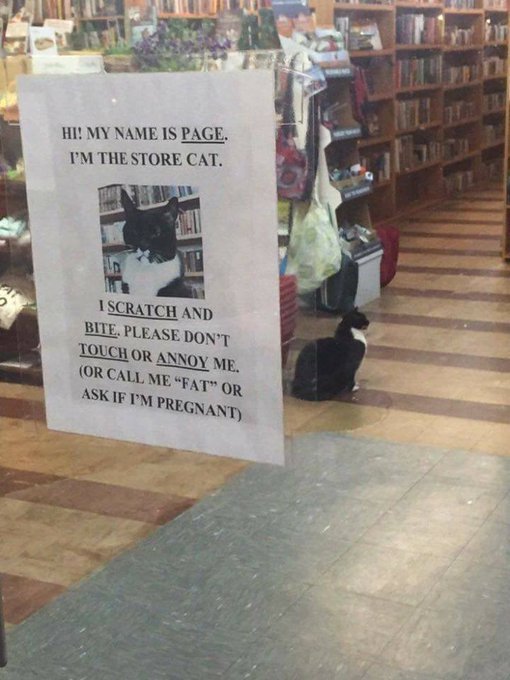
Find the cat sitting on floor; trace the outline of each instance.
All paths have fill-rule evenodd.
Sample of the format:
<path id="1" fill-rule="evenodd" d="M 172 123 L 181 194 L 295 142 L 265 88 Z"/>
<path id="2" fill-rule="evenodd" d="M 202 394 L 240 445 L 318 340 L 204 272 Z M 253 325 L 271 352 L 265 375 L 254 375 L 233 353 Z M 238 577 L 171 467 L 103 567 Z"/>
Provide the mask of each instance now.
<path id="1" fill-rule="evenodd" d="M 121 191 L 121 202 L 125 212 L 126 221 L 123 230 L 124 242 L 133 250 L 125 258 L 122 275 L 122 292 L 135 295 L 169 297 L 183 297 L 188 298 L 192 296 L 184 281 L 184 264 L 178 251 L 176 230 L 179 216 L 179 205 L 177 197 L 171 198 L 168 203 L 160 207 L 141 210 L 137 208 L 125 190 Z"/>
<path id="2" fill-rule="evenodd" d="M 300 399 L 312 401 L 328 400 L 345 391 L 356 391 L 359 387 L 356 382 L 355 377 L 365 355 L 367 345 L 365 337 L 362 331 L 368 327 L 369 321 L 363 313 L 354 308 L 343 317 L 336 330 L 334 337 L 320 338 L 309 343 L 302 349 L 297 359 L 292 389 L 293 396 Z"/>

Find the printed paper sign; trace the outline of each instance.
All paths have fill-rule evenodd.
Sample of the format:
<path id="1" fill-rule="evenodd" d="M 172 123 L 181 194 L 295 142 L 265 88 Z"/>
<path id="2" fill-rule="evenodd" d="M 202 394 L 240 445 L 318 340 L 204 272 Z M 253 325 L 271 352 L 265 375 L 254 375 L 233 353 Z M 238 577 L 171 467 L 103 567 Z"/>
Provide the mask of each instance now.
<path id="1" fill-rule="evenodd" d="M 274 131 L 273 76 L 269 71 L 232 73 L 141 74 L 28 76 L 19 79 L 19 97 L 37 290 L 48 426 L 55 429 L 276 463 L 283 463 L 282 407 Z"/>

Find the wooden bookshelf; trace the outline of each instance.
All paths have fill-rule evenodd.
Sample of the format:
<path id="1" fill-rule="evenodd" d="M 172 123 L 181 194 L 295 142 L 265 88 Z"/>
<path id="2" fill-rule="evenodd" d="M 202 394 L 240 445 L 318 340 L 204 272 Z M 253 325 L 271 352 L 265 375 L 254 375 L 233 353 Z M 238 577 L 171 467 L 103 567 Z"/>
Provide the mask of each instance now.
<path id="1" fill-rule="evenodd" d="M 384 131 L 358 142 L 361 154 L 380 149 L 388 149 L 391 155 L 391 178 L 374 185 L 372 194 L 368 200 L 374 222 L 382 221 L 440 198 L 444 195 L 484 180 L 503 156 L 500 138 L 488 143 L 486 138 L 498 131 L 507 107 L 500 104 L 496 94 L 506 92 L 507 37 L 503 27 L 508 21 L 508 11 L 501 0 L 446 1 L 429 3 L 395 0 L 390 4 L 353 4 L 331 0 L 315 0 L 317 25 L 330 26 L 345 18 L 377 22 L 383 49 L 376 51 L 350 51 L 352 63 L 364 69 L 375 85 L 370 92 L 368 101 L 381 119 L 393 118 L 392 124 L 383 123 Z M 411 134 L 420 149 L 434 149 L 446 139 L 469 139 L 469 151 L 447 160 L 433 160 L 396 172 L 397 140 Z M 405 73 L 405 60 L 431 59 L 437 57 L 442 78 L 427 77 L 398 80 L 397 73 Z M 414 45 L 417 35 L 411 31 L 411 41 L 397 39 L 407 37 L 408 15 L 424 15 L 422 21 L 430 27 L 435 39 Z M 410 118 L 408 125 L 397 125 L 397 116 L 406 110 L 406 103 L 414 100 L 429 107 L 421 119 Z M 419 64 L 419 69 L 429 69 L 434 73 L 434 62 Z M 442 41 L 437 41 L 437 29 Z"/>

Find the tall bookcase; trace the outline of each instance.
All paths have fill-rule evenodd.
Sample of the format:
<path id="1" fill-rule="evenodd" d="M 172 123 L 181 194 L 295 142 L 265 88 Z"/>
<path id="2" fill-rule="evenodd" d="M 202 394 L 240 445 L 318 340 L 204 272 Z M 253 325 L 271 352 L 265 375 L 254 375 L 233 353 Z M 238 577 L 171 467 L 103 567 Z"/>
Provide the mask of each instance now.
<path id="1" fill-rule="evenodd" d="M 314 8 L 318 26 L 349 26 L 350 34 L 357 34 L 362 23 L 370 33 L 370 25 L 377 25 L 380 42 L 375 49 L 357 50 L 348 45 L 351 62 L 364 69 L 370 91 L 369 107 L 380 121 L 373 134 L 359 141 L 361 157 L 370 165 L 372 158 L 379 162 L 385 154 L 390 156 L 389 176 L 376 183 L 369 201 L 372 218 L 376 223 L 465 189 L 479 181 L 502 176 L 505 115 L 508 30 L 508 14 L 505 0 L 450 0 L 425 2 L 397 0 L 375 3 L 315 0 Z"/>
<path id="2" fill-rule="evenodd" d="M 502 255 L 505 260 L 510 260 L 510 192 L 509 188 L 510 184 L 510 100 L 507 95 L 505 98 L 504 106 L 506 113 L 505 138 L 504 157 L 504 184 L 503 191 L 504 199 L 503 203 L 504 207 L 503 222 L 502 245 Z M 510 73 L 507 74 L 507 93 L 510 92 Z"/>

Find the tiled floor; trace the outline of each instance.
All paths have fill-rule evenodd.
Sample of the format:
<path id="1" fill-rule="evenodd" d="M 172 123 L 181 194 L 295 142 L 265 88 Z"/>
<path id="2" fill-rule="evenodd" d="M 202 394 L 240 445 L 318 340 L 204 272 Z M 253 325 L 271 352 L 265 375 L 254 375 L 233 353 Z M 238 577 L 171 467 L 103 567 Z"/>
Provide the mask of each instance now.
<path id="1" fill-rule="evenodd" d="M 379 299 L 363 308 L 372 323 L 368 331 L 368 353 L 360 374 L 362 390 L 332 403 L 309 406 L 286 399 L 287 432 L 327 431 L 347 432 L 356 437 L 375 437 L 387 441 L 411 442 L 506 455 L 510 454 L 510 266 L 500 260 L 502 195 L 499 187 L 475 192 L 418 214 L 401 225 L 401 251 L 397 275 Z M 307 338 L 331 334 L 336 322 L 325 314 L 302 316 L 294 355 Z"/>
<path id="2" fill-rule="evenodd" d="M 499 188 L 471 193 L 461 200 L 452 200 L 401 225 L 401 252 L 398 275 L 380 298 L 365 309 L 372 322 L 368 333 L 369 351 L 360 375 L 362 391 L 337 401 L 314 404 L 286 398 L 285 429 L 290 439 L 308 432 L 326 431 L 349 434 L 360 441 L 403 442 L 503 455 L 510 454 L 510 268 L 498 258 L 502 202 Z M 43 393 L 39 388 L 0 383 L 0 565 L 6 598 L 6 613 L 9 624 L 16 624 L 74 584 L 217 488 L 246 467 L 242 462 L 165 449 L 51 432 L 44 427 Z M 336 324 L 333 318 L 302 315 L 293 354 L 307 338 L 330 333 Z M 389 494 L 367 475 L 359 482 L 358 495 Z"/>
<path id="3" fill-rule="evenodd" d="M 508 618 L 510 611 L 510 459 L 469 453 L 326 434 L 295 438 L 286 468 L 255 465 L 104 568 L 9 633 L 10 662 L 5 680 L 213 680 L 507 680 L 510 676 L 510 649 L 508 645 Z"/>

